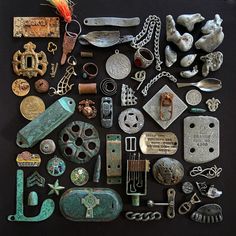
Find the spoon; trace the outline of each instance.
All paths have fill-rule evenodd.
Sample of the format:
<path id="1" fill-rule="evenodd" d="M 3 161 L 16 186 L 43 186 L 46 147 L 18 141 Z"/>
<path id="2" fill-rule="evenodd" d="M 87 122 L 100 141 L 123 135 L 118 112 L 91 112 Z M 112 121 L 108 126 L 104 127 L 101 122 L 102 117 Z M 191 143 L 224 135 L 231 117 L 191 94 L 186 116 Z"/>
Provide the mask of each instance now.
<path id="1" fill-rule="evenodd" d="M 211 78 L 206 78 L 196 83 L 177 83 L 177 87 L 179 88 L 183 87 L 192 86 L 198 87 L 201 91 L 207 92 L 211 92 L 216 91 L 222 88 L 222 83 L 219 79 Z"/>

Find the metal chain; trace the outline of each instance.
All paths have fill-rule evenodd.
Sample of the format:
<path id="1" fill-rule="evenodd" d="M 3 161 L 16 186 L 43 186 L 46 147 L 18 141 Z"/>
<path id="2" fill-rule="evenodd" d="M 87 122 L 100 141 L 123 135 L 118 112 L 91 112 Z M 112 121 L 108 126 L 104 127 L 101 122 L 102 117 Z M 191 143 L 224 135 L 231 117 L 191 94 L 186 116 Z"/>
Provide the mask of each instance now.
<path id="1" fill-rule="evenodd" d="M 143 221 L 143 222 L 156 220 L 160 220 L 161 218 L 161 213 L 157 211 L 153 212 L 144 212 L 146 213 L 138 212 L 132 212 L 130 211 L 125 214 L 126 219 L 133 221 L 133 220 L 136 221 Z"/>
<path id="2" fill-rule="evenodd" d="M 161 66 L 162 62 L 160 59 L 159 47 L 159 43 L 161 28 L 161 22 L 160 18 L 155 15 L 151 15 L 145 20 L 142 31 L 136 36 L 134 38 L 131 43 L 131 46 L 136 49 L 140 48 L 144 46 L 148 43 L 149 43 L 152 37 L 155 28 L 154 42 L 154 54 L 156 61 L 156 70 L 161 71 Z M 146 35 L 146 36 L 144 39 L 143 37 Z M 156 30 L 155 27 L 155 25 L 156 26 Z"/>
<path id="3" fill-rule="evenodd" d="M 165 77 L 166 77 L 171 81 L 175 83 L 177 82 L 177 79 L 172 75 L 168 72 L 164 71 L 160 73 L 156 76 L 146 85 L 142 91 L 143 96 L 146 97 L 148 95 L 148 91 L 152 85 L 160 79 L 160 78 Z"/>

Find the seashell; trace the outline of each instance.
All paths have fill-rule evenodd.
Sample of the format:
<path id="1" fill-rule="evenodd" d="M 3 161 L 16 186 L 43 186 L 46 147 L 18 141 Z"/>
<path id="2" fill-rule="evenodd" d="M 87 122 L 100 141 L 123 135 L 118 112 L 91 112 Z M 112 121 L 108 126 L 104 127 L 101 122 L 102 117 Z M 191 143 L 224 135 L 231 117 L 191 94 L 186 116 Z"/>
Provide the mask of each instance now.
<path id="1" fill-rule="evenodd" d="M 172 42 L 177 45 L 180 50 L 185 52 L 186 51 L 190 50 L 193 44 L 193 37 L 191 34 L 187 33 L 185 33 L 182 35 L 178 32 L 175 26 L 175 22 L 172 16 L 171 15 L 167 15 L 166 18 L 166 34 L 167 40 L 168 42 Z"/>
<path id="2" fill-rule="evenodd" d="M 43 154 L 48 155 L 46 154 L 51 154 L 55 152 L 56 148 L 55 142 L 51 139 L 47 139 L 43 140 L 40 144 L 40 150 Z"/>
<path id="3" fill-rule="evenodd" d="M 173 50 L 171 48 L 168 44 L 165 49 L 165 63 L 167 67 L 171 67 L 177 60 L 177 53 Z"/>
<path id="4" fill-rule="evenodd" d="M 219 14 L 216 14 L 214 19 L 212 20 L 208 20 L 205 25 L 201 28 L 201 30 L 203 34 L 207 34 L 211 33 L 211 32 L 216 30 L 216 29 L 220 28 L 223 21 L 220 16 Z"/>
<path id="5" fill-rule="evenodd" d="M 184 67 L 189 67 L 194 61 L 197 55 L 198 54 L 190 54 L 185 56 L 181 59 L 180 64 L 183 68 Z"/>
<path id="6" fill-rule="evenodd" d="M 194 25 L 197 23 L 201 22 L 206 19 L 199 13 L 195 13 L 197 14 L 186 14 L 180 15 L 177 19 L 177 23 L 187 28 L 187 30 L 191 32 L 194 28 Z"/>
<path id="7" fill-rule="evenodd" d="M 197 74 L 198 72 L 198 66 L 196 66 L 198 65 L 194 66 L 192 70 L 189 70 L 180 72 L 181 77 L 186 78 L 191 78 Z"/>
<path id="8" fill-rule="evenodd" d="M 200 58 L 204 63 L 202 69 L 202 74 L 204 77 L 208 76 L 208 75 L 210 71 L 214 71 L 219 70 L 223 62 L 223 54 L 219 51 L 216 52 L 210 53 L 204 56 L 200 57 Z"/>
<path id="9" fill-rule="evenodd" d="M 182 179 L 184 175 L 184 168 L 182 164 L 178 161 L 176 159 L 164 157 L 164 158 L 159 159 L 153 166 L 153 173 L 154 177 L 160 184 L 167 185 L 174 185 L 180 182 Z"/>

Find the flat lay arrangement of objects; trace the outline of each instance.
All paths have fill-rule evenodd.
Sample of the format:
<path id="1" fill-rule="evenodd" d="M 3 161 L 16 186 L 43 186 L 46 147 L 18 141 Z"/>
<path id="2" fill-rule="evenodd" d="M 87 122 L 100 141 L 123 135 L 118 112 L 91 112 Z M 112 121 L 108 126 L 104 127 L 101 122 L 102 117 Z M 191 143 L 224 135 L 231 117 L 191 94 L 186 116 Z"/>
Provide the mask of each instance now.
<path id="1" fill-rule="evenodd" d="M 145 20 L 131 14 L 125 18 L 113 16 L 89 17 L 81 19 L 78 13 L 74 11 L 74 2 L 67 0 L 44 0 L 44 7 L 51 6 L 56 16 L 21 17 L 16 15 L 13 19 L 13 36 L 20 46 L 17 52 L 12 52 L 12 69 L 15 76 L 11 88 L 16 99 L 20 99 L 19 114 L 28 121 L 16 134 L 16 145 L 21 151 L 16 154 L 16 208 L 7 217 L 8 221 L 40 222 L 58 213 L 67 220 L 83 222 L 108 222 L 121 217 L 128 221 L 162 221 L 174 220 L 177 215 L 198 223 L 211 224 L 223 222 L 223 209 L 218 201 L 223 193 L 222 189 L 217 189 L 217 181 L 223 173 L 221 168 L 214 161 L 220 157 L 220 122 L 217 116 L 223 102 L 216 97 L 223 84 L 221 79 L 213 74 L 223 66 L 223 54 L 218 48 L 224 40 L 223 20 L 220 14 L 203 16 L 199 13 L 185 13 L 178 16 L 167 15 L 165 20 L 156 15 L 147 15 Z M 149 196 L 150 181 L 156 184 L 156 193 L 160 186 L 164 187 L 164 198 L 161 202 Z M 102 62 L 106 74 L 101 73 L 100 63 L 96 62 L 94 55 L 98 49 L 104 51 L 108 58 Z M 179 134 L 170 129 L 176 120 L 181 120 L 183 140 L 179 140 Z M 39 214 L 27 216 L 24 210 L 26 197 L 30 209 L 36 208 Z M 34 42 L 34 38 L 46 40 L 47 46 L 43 50 Z M 116 190 L 116 186 L 122 186 L 124 192 L 129 200 L 128 207 L 120 192 Z M 91 162 L 95 163 L 92 172 L 83 164 Z M 182 151 L 182 159 L 174 158 L 177 151 Z M 150 75 L 149 66 L 154 68 L 156 76 Z M 147 129 L 145 123 L 152 122 L 153 129 Z M 177 73 L 168 72 L 175 66 L 179 69 Z M 129 35 L 122 32 L 123 28 L 132 30 Z M 159 79 L 166 84 L 157 89 Z M 37 188 L 44 188 L 47 194 L 43 195 Z M 50 104 L 45 102 L 45 96 L 52 99 Z M 94 119 L 100 120 L 100 126 L 95 125 Z M 42 169 L 46 169 L 47 177 L 41 174 Z M 72 171 L 67 168 L 68 163 L 74 166 Z M 66 178 L 70 185 L 66 186 L 62 178 Z M 26 175 L 26 168 L 32 170 L 30 175 Z M 178 91 L 187 90 L 184 97 Z M 63 38 L 63 44 L 57 43 L 59 38 Z M 56 61 L 54 55 L 59 55 L 60 60 Z M 78 96 L 70 96 L 74 90 Z M 165 35 L 165 40 L 161 40 L 161 34 Z M 201 78 L 197 81 L 193 78 L 197 76 Z M 75 53 L 75 48 L 79 50 L 79 54 Z M 50 136 L 54 132 L 57 138 Z M 159 45 L 164 45 L 162 52 Z M 135 30 L 137 35 L 132 35 Z M 128 52 L 123 47 L 129 48 Z"/>

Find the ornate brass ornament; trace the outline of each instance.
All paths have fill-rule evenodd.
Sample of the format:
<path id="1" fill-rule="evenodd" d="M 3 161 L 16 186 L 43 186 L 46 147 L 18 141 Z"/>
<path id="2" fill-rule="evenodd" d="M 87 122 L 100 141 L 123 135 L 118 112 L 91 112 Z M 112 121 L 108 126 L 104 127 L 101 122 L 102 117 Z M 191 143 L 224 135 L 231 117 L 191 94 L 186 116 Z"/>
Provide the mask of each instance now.
<path id="1" fill-rule="evenodd" d="M 83 100 L 79 102 L 78 110 L 87 118 L 90 119 L 95 118 L 97 114 L 97 110 L 95 106 L 94 107 L 95 103 L 95 102 L 91 100 L 88 99 L 84 100 Z"/>
<path id="2" fill-rule="evenodd" d="M 35 52 L 36 46 L 36 45 L 31 42 L 28 43 L 24 45 L 25 52 L 22 53 L 19 49 L 13 56 L 13 62 L 12 60 L 13 68 L 14 72 L 19 76 L 23 75 L 29 78 L 36 77 L 39 75 L 42 76 L 46 73 L 47 69 L 48 62 L 47 59 L 46 54 L 42 51 L 38 53 Z"/>

